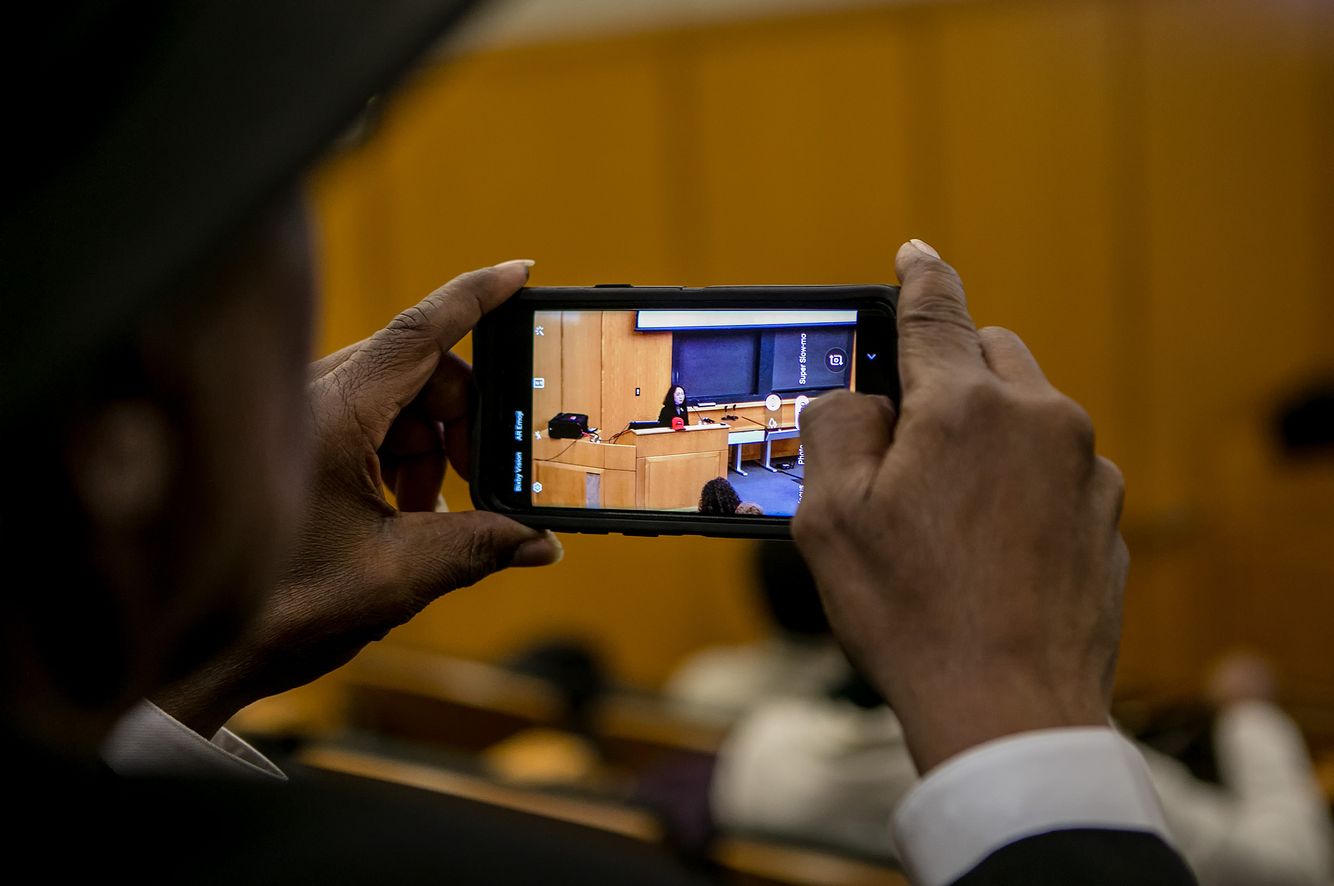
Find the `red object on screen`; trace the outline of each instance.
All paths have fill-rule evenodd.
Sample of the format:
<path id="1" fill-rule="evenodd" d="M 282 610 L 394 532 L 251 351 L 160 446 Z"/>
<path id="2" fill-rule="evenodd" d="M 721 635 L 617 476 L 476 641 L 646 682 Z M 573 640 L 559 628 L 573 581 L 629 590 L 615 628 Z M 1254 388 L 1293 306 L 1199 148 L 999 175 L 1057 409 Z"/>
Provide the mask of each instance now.
<path id="1" fill-rule="evenodd" d="M 685 425 L 683 419 L 678 416 L 672 418 L 671 423 L 672 430 L 679 430 L 683 429 Z"/>

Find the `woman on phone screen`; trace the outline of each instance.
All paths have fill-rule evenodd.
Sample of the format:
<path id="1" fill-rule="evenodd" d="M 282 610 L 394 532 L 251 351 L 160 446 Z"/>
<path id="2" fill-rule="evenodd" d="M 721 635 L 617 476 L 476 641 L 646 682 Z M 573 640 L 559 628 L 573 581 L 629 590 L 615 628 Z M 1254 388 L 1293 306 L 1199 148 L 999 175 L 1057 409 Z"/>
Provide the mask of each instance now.
<path id="1" fill-rule="evenodd" d="M 683 423 L 687 425 L 690 423 L 688 411 L 686 404 L 686 393 L 682 385 L 672 385 L 668 390 L 663 399 L 663 407 L 658 417 L 658 423 L 664 427 L 671 427 L 673 418 L 681 418 Z"/>

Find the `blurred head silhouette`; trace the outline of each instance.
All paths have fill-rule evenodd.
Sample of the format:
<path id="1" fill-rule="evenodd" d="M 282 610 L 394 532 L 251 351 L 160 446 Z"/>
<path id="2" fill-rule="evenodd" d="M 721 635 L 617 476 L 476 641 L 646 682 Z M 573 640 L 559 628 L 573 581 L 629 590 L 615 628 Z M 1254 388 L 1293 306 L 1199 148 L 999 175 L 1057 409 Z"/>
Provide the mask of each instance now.
<path id="1" fill-rule="evenodd" d="M 314 157 L 469 4 L 455 0 L 401 4 L 345 0 L 314 10 L 294 0 L 203 0 L 150 2 L 85 1 L 27 8 L 0 64 L 24 88 L 10 107 L 10 150 L 0 222 L 0 288 L 6 299 L 0 439 L 15 484 L 0 510 L 5 560 L 16 564 L 55 544 L 56 556 L 44 558 L 41 587 L 14 587 L 0 622 L 1 744 L 64 758 L 91 758 L 106 730 L 128 705 L 200 664 L 236 636 L 272 585 L 295 524 L 306 476 L 305 377 L 310 342 L 312 295 L 309 238 L 298 176 Z"/>

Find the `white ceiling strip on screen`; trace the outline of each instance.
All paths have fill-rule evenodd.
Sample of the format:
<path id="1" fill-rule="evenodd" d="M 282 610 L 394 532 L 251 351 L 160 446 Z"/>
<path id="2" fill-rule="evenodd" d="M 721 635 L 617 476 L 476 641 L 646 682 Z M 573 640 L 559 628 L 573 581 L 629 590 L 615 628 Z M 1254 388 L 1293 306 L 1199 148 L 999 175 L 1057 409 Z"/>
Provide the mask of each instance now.
<path id="1" fill-rule="evenodd" d="M 641 330 L 667 330 L 790 327 L 841 326 L 855 325 L 857 320 L 856 310 L 642 310 L 638 312 L 636 327 Z"/>

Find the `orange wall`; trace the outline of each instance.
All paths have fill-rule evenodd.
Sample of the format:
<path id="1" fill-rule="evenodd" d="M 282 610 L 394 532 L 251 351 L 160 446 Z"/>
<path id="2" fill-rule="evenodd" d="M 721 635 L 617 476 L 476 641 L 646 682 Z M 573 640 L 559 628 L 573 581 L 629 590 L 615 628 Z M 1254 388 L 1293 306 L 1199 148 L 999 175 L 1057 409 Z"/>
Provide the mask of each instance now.
<path id="1" fill-rule="evenodd" d="M 1266 446 L 1263 430 L 1277 392 L 1317 369 L 1334 370 L 1334 272 L 1325 254 L 1334 222 L 1334 17 L 1323 0 L 978 0 L 833 13 L 482 53 L 425 69 L 391 104 L 374 141 L 320 169 L 312 189 L 324 231 L 325 349 L 356 339 L 455 272 L 508 258 L 535 258 L 535 284 L 618 282 L 685 284 L 891 281 L 895 245 L 914 235 L 935 244 L 963 273 L 978 322 L 1007 324 L 1027 339 L 1053 382 L 1085 404 L 1098 425 L 1100 448 L 1126 470 L 1126 531 L 1133 555 L 1121 673 L 1124 684 L 1166 687 L 1192 680 L 1206 657 L 1236 639 L 1254 640 L 1307 685 L 1334 687 L 1334 607 L 1321 580 L 1334 517 L 1288 504 L 1302 485 Z M 544 631 L 594 636 L 624 679 L 655 684 L 692 647 L 753 637 L 761 630 L 743 566 L 743 541 L 570 537 L 566 562 L 551 570 L 500 575 L 429 610 L 389 640 L 491 658 Z M 603 382 L 599 391 L 604 428 L 624 423 Z M 468 500 L 456 478 L 445 487 L 450 501 Z M 1281 567 L 1269 568 L 1276 538 L 1284 540 Z M 1263 496 L 1263 521 L 1247 505 Z M 688 564 L 688 579 L 664 564 Z"/>

